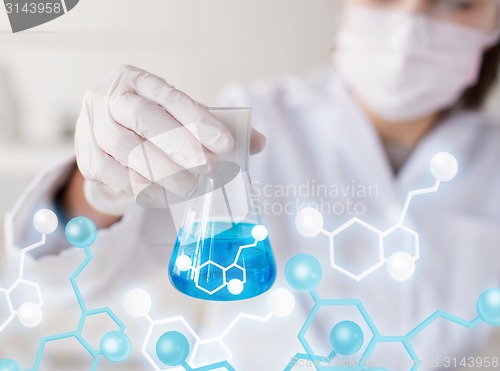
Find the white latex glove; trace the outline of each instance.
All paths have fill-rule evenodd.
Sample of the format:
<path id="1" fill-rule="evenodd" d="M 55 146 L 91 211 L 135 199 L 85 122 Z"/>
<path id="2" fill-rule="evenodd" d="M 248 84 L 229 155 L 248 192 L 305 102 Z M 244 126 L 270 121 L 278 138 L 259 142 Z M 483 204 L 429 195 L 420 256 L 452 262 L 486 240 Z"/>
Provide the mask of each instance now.
<path id="1" fill-rule="evenodd" d="M 91 205 L 102 212 L 118 215 L 122 214 L 135 202 L 134 198 L 141 190 L 163 179 L 161 186 L 172 192 L 182 195 L 188 195 L 196 189 L 196 178 L 184 169 L 200 169 L 200 165 L 205 165 L 216 158 L 216 154 L 230 151 L 233 147 L 233 139 L 227 128 L 222 124 L 201 105 L 159 77 L 137 68 L 129 66 L 123 66 L 108 76 L 104 83 L 85 94 L 82 111 L 77 122 L 75 138 L 76 157 L 79 170 L 86 179 L 85 196 Z M 251 136 L 259 135 L 258 142 L 264 143 L 263 136 L 255 132 Z"/>

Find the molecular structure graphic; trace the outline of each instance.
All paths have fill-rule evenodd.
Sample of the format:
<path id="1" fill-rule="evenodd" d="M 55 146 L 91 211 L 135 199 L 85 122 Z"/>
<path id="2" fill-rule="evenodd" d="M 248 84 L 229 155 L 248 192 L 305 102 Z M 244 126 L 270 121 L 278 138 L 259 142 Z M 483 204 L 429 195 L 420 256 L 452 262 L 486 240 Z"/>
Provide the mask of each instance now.
<path id="1" fill-rule="evenodd" d="M 500 288 L 493 288 L 485 291 L 479 298 L 477 304 L 478 316 L 471 321 L 468 321 L 439 310 L 435 312 L 404 336 L 385 336 L 381 335 L 361 301 L 357 299 L 320 299 L 314 288 L 320 283 L 322 276 L 322 268 L 317 259 L 308 254 L 298 254 L 290 259 L 285 268 L 285 276 L 288 283 L 291 287 L 298 291 L 308 292 L 314 301 L 314 305 L 298 335 L 298 339 L 307 353 L 297 353 L 290 363 L 285 367 L 284 371 L 292 370 L 300 359 L 312 362 L 316 370 L 334 369 L 372 371 L 389 371 L 385 368 L 372 368 L 368 366 L 369 359 L 378 343 L 399 343 L 403 345 L 411 358 L 411 371 L 418 370 L 421 363 L 411 344 L 412 339 L 435 321 L 441 319 L 448 321 L 467 328 L 472 328 L 483 322 L 491 326 L 500 326 Z M 371 340 L 365 342 L 365 335 L 359 324 L 352 321 L 341 321 L 334 326 L 330 333 L 330 343 L 332 350 L 330 354 L 326 356 L 316 355 L 306 338 L 306 334 L 319 310 L 324 306 L 340 306 L 357 308 L 370 330 Z M 352 366 L 344 367 L 334 366 L 336 356 L 352 356 L 360 352 L 366 343 L 368 343 L 356 367 Z"/>
<path id="2" fill-rule="evenodd" d="M 39 284 L 28 280 L 24 279 L 25 259 L 27 254 L 46 244 L 46 237 L 57 229 L 58 221 L 57 217 L 52 211 L 44 209 L 37 212 L 33 219 L 33 224 L 35 228 L 41 235 L 41 240 L 25 248 L 21 249 L 17 280 L 8 288 L 0 288 L 0 295 L 4 295 L 10 315 L 0 324 L 0 333 L 11 323 L 14 318 L 17 318 L 22 325 L 26 327 L 36 327 L 41 323 L 43 315 L 41 309 L 44 303 Z M 14 308 L 13 302 L 11 296 L 14 291 L 23 286 L 35 288 L 38 299 L 37 303 L 31 302 L 26 302 L 19 306 L 19 308 Z"/>
<path id="3" fill-rule="evenodd" d="M 291 314 L 295 306 L 295 298 L 289 290 L 282 288 L 274 289 L 268 296 L 267 303 L 269 313 L 264 316 L 259 316 L 242 313 L 238 314 L 219 336 L 203 339 L 197 334 L 182 316 L 176 316 L 153 321 L 149 314 L 152 302 L 150 294 L 142 289 L 136 289 L 129 292 L 125 298 L 125 308 L 128 314 L 135 318 L 143 318 L 147 320 L 149 327 L 141 351 L 143 355 L 156 371 L 162 370 L 165 364 L 170 369 L 175 366 L 180 367 L 175 369 L 194 371 L 205 371 L 223 369 L 234 371 L 234 367 L 230 363 L 233 357 L 233 353 L 223 340 L 242 319 L 266 323 L 273 317 L 285 318 Z M 203 366 L 195 366 L 194 361 L 201 346 L 215 343 L 219 344 L 226 354 L 226 360 Z M 156 356 L 163 365 L 158 364 L 148 352 L 148 346 L 151 341 L 153 331 L 157 326 L 180 323 L 195 340 L 192 352 L 189 342 L 184 334 L 178 331 L 167 331 L 156 340 Z"/>
<path id="4" fill-rule="evenodd" d="M 292 289 L 309 294 L 314 304 L 297 337 L 304 350 L 303 354 L 298 352 L 285 367 L 284 371 L 292 370 L 300 359 L 312 362 L 316 370 L 333 369 L 373 371 L 388 371 L 384 368 L 371 368 L 369 361 L 379 343 L 396 343 L 402 345 L 412 360 L 411 371 L 419 370 L 420 360 L 412 345 L 413 339 L 437 320 L 444 320 L 466 328 L 472 328 L 482 323 L 492 326 L 500 326 L 500 288 L 488 289 L 481 294 L 477 302 L 477 316 L 470 321 L 439 310 L 435 312 L 406 334 L 399 336 L 383 336 L 360 299 L 322 299 L 315 290 L 322 278 L 322 267 L 316 258 L 308 254 L 298 254 L 289 260 L 285 269 L 285 278 Z M 322 234 L 328 236 L 331 267 L 356 281 L 360 281 L 385 265 L 391 278 L 398 281 L 406 281 L 414 275 L 416 262 L 420 259 L 419 234 L 404 223 L 413 197 L 438 191 L 441 183 L 454 179 L 459 168 L 456 159 L 449 153 L 441 152 L 433 156 L 430 162 L 430 170 L 436 181 L 434 186 L 409 192 L 396 223 L 386 230 L 381 230 L 358 218 L 353 218 L 331 232 L 323 229 L 323 216 L 314 208 L 306 208 L 299 211 L 295 220 L 298 231 L 308 238 Z M 264 317 L 240 312 L 219 335 L 208 338 L 201 338 L 182 315 L 159 319 L 153 319 L 150 314 L 152 303 L 151 295 L 143 289 L 134 289 L 126 295 L 124 303 L 126 311 L 131 317 L 143 319 L 148 323 L 148 328 L 140 352 L 155 371 L 168 370 L 205 371 L 224 369 L 234 371 L 232 364 L 233 354 L 225 339 L 243 319 L 267 324 L 273 317 L 284 318 L 290 315 L 295 307 L 295 297 L 288 289 L 280 288 L 271 291 L 267 297 L 268 312 Z M 130 356 L 132 349 L 131 341 L 125 333 L 125 325 L 108 306 L 95 309 L 88 308 L 76 280 L 92 260 L 91 246 L 97 238 L 97 229 L 92 221 L 83 217 L 77 217 L 68 222 L 65 229 L 66 240 L 73 246 L 83 250 L 85 258 L 70 277 L 70 282 L 82 314 L 74 331 L 44 337 L 40 342 L 33 367 L 25 370 L 35 371 L 40 368 L 45 347 L 48 343 L 73 338 L 93 357 L 92 371 L 96 370 L 102 357 L 111 362 L 123 362 Z M 0 334 L 15 317 L 25 327 L 35 327 L 41 323 L 43 300 L 38 283 L 29 281 L 24 278 L 25 255 L 45 244 L 47 235 L 56 231 L 58 223 L 57 217 L 52 211 L 44 209 L 37 212 L 33 220 L 34 227 L 41 235 L 41 240 L 21 250 L 17 280 L 7 289 L 0 288 L 0 295 L 5 296 L 10 315 L 0 326 Z M 226 287 L 231 295 L 240 295 L 248 278 L 246 269 L 238 263 L 244 250 L 253 248 L 268 237 L 268 230 L 260 224 L 252 228 L 253 243 L 240 245 L 234 259 L 227 267 L 209 259 L 196 267 L 189 255 L 181 255 L 176 258 L 175 265 L 182 272 L 193 270 L 196 288 L 211 296 Z M 377 235 L 378 241 L 378 262 L 360 274 L 355 274 L 337 263 L 335 253 L 336 237 L 355 223 Z M 352 308 L 361 315 L 363 323 L 346 320 L 339 321 L 332 327 L 329 338 L 331 351 L 325 355 L 316 354 L 306 336 L 322 307 L 337 307 Z M 117 330 L 106 333 L 101 339 L 98 349 L 93 348 L 82 334 L 88 317 L 106 314 L 116 324 Z M 413 237 L 415 250 L 413 255 L 398 251 L 387 258 L 383 239 L 397 231 L 402 231 Z M 221 269 L 223 278 L 222 284 L 211 291 L 199 284 L 200 270 L 210 264 Z M 38 302 L 25 302 L 16 309 L 10 294 L 23 285 L 37 289 Z M 196 359 L 202 347 L 216 344 L 225 352 L 224 359 L 207 365 Z M 331 364 L 339 357 L 360 355 L 357 367 L 336 367 Z M 23 370 L 17 361 L 10 359 L 0 359 L 0 370 L 19 371 Z M 234 268 L 242 270 L 242 279 L 227 280 L 227 272 Z M 178 330 L 180 325 L 185 330 Z"/>
<path id="5" fill-rule="evenodd" d="M 109 307 L 94 309 L 87 308 L 83 297 L 76 281 L 78 277 L 92 259 L 90 248 L 97 236 L 97 228 L 92 221 L 84 217 L 76 217 L 68 222 L 65 231 L 67 241 L 74 247 L 83 249 L 85 253 L 85 258 L 70 278 L 71 285 L 82 313 L 76 330 L 74 331 L 45 337 L 41 340 L 33 367 L 27 370 L 37 371 L 40 367 L 45 346 L 50 342 L 72 338 L 77 340 L 93 358 L 91 370 L 96 370 L 101 356 L 111 362 L 122 362 L 128 358 L 132 348 L 130 339 L 125 334 L 125 326 Z M 109 332 L 102 337 L 99 349 L 94 349 L 84 338 L 82 334 L 87 318 L 106 313 L 118 327 L 117 331 Z M 36 215 L 34 220 L 36 229 L 44 231 L 54 231 L 57 226 L 57 218 L 51 210 L 41 210 Z M 0 370 L 21 371 L 22 369 L 18 362 L 11 359 L 2 359 L 0 363 Z M 28 320 L 23 321 L 33 324 L 41 322 L 41 313 L 30 306 L 31 313 L 24 314 Z"/>
<path id="6" fill-rule="evenodd" d="M 452 179 L 457 175 L 458 165 L 454 156 L 446 152 L 441 152 L 434 155 L 430 162 L 430 171 L 436 180 L 434 186 L 409 192 L 397 222 L 386 230 L 383 231 L 358 218 L 354 217 L 334 230 L 330 232 L 323 228 L 324 221 L 320 212 L 314 208 L 308 207 L 301 209 L 297 214 L 295 222 L 298 232 L 307 237 L 314 237 L 320 234 L 327 235 L 329 242 L 330 264 L 332 268 L 358 282 L 370 275 L 385 265 L 391 278 L 397 281 L 406 281 L 414 275 L 416 262 L 420 259 L 420 251 L 419 234 L 404 224 L 409 207 L 414 196 L 437 192 L 441 183 Z M 360 274 L 356 274 L 337 263 L 335 251 L 335 240 L 342 232 L 356 224 L 375 234 L 378 239 L 378 261 Z M 414 239 L 414 255 L 399 250 L 387 258 L 384 244 L 385 238 L 395 232 L 404 232 Z"/>
<path id="7" fill-rule="evenodd" d="M 182 272 L 193 270 L 194 274 L 194 280 L 196 288 L 210 295 L 214 294 L 227 286 L 229 293 L 233 295 L 238 295 L 243 292 L 247 277 L 246 268 L 238 263 L 242 252 L 246 249 L 256 247 L 258 243 L 265 240 L 268 236 L 268 231 L 264 225 L 255 225 L 252 229 L 251 235 L 255 239 L 253 243 L 240 246 L 233 262 L 229 266 L 224 267 L 212 260 L 208 260 L 197 266 L 193 266 L 192 259 L 187 255 L 179 255 L 176 259 L 175 264 L 178 269 Z M 208 289 L 199 284 L 200 274 L 200 270 L 210 265 L 212 265 L 218 268 L 222 271 L 222 284 L 211 290 Z M 242 280 L 235 278 L 227 281 L 227 272 L 235 268 L 241 270 L 242 274 Z"/>

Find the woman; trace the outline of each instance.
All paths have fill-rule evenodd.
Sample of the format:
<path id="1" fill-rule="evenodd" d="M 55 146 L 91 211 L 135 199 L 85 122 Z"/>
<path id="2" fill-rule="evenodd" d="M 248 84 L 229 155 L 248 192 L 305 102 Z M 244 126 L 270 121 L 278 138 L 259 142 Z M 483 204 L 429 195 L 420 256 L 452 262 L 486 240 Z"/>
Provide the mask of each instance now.
<path id="1" fill-rule="evenodd" d="M 331 66 L 307 77 L 286 79 L 249 88 L 231 87 L 220 97 L 220 106 L 252 106 L 254 126 L 267 135 L 266 151 L 254 158 L 251 168 L 281 273 L 292 254 L 307 251 L 323 263 L 324 279 L 317 292 L 324 298 L 361 298 L 383 335 L 405 335 L 438 308 L 466 318 L 476 317 L 476 299 L 485 289 L 498 285 L 500 275 L 498 241 L 500 237 L 500 173 L 494 170 L 500 154 L 500 128 L 481 110 L 496 79 L 500 55 L 498 1 L 489 0 L 350 0 L 340 30 Z M 18 204 L 11 215 L 16 245 L 28 235 L 31 214 L 41 206 L 56 205 L 66 218 L 84 214 L 96 222 L 100 230 L 93 264 L 86 272 L 87 295 L 103 306 L 121 298 L 131 283 L 154 290 L 154 305 L 169 315 L 182 314 L 206 337 L 215 336 L 241 309 L 242 303 L 198 302 L 179 294 L 165 282 L 166 266 L 176 232 L 168 210 L 128 207 L 131 195 L 168 175 L 177 174 L 161 185 L 171 192 L 189 194 L 197 185 L 194 177 L 182 169 L 190 169 L 232 149 L 233 139 L 226 128 L 197 103 L 156 76 L 134 67 L 122 67 L 86 95 L 76 132 L 76 162 L 72 158 L 39 179 Z M 438 193 L 421 197 L 412 204 L 407 217 L 421 237 L 422 253 L 414 278 L 403 284 L 392 282 L 381 269 L 359 284 L 328 267 L 328 242 L 321 235 L 309 241 L 300 237 L 293 227 L 295 213 L 306 203 L 321 205 L 326 230 L 332 230 L 355 215 L 383 230 L 394 223 L 394 210 L 399 211 L 407 191 L 433 185 L 433 179 L 426 169 L 433 153 L 448 151 L 457 157 L 461 169 L 456 179 L 442 186 Z M 237 370 L 282 369 L 297 351 L 303 351 L 296 337 L 313 303 L 309 297 L 297 295 L 298 305 L 291 318 L 240 330 L 228 341 L 235 352 L 234 364 Z M 473 356 L 487 340 L 488 329 L 482 326 L 470 331 L 449 323 L 437 322 L 416 337 L 413 344 L 425 370 L 445 367 L 446 357 Z M 351 318 L 362 321 L 354 309 L 332 307 L 320 312 L 307 336 L 318 355 L 330 354 L 329 333 L 334 323 Z M 373 237 L 365 230 L 354 230 L 338 243 L 342 263 L 360 271 L 366 266 L 373 251 Z M 53 239 L 34 268 L 47 274 L 57 267 L 73 266 L 82 257 L 60 238 Z M 409 356 L 400 344 L 378 345 L 369 364 L 396 370 L 405 369 Z M 310 188 L 321 185 L 377 189 L 371 193 L 347 193 L 328 196 L 311 192 L 304 196 L 290 190 L 305 184 Z M 147 139 L 152 139 L 152 171 L 132 153 Z M 262 296 L 245 302 L 245 312 L 264 313 Z M 264 134 L 252 131 L 252 153 L 264 149 Z M 414 249 L 403 232 L 395 241 L 396 248 Z M 163 141 L 153 140 L 165 131 L 175 133 Z M 52 292 L 61 290 L 65 283 L 52 282 Z M 138 327 L 137 321 L 126 321 L 130 328 Z M 362 205 L 349 211 L 348 204 Z M 280 274 L 277 286 L 285 286 Z"/>

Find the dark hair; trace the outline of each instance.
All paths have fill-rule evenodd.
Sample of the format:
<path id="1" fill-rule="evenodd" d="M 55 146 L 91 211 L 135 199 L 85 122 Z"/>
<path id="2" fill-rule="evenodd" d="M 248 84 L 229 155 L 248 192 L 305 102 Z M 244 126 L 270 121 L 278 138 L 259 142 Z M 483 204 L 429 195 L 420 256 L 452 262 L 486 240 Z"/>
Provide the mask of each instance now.
<path id="1" fill-rule="evenodd" d="M 459 102 L 459 106 L 462 108 L 475 110 L 480 109 L 484 106 L 492 89 L 495 85 L 499 76 L 500 56 L 500 42 L 494 46 L 485 51 L 479 77 L 477 84 L 467 89 L 463 94 Z"/>

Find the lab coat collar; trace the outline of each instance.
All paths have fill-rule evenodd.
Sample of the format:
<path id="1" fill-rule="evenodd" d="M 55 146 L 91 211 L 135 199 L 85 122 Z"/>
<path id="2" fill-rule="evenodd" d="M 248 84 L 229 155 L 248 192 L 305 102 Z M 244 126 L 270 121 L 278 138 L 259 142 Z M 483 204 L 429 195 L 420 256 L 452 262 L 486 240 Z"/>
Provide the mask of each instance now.
<path id="1" fill-rule="evenodd" d="M 352 97 L 332 67 L 329 74 L 329 94 L 333 106 L 337 108 L 344 117 L 336 122 L 336 130 L 344 137 L 335 145 L 341 145 L 346 156 L 346 160 L 361 180 L 369 184 L 375 180 L 380 188 L 381 201 L 387 205 L 387 209 L 399 208 L 404 199 L 409 191 L 432 186 L 435 181 L 429 170 L 429 163 L 434 154 L 445 151 L 454 155 L 460 163 L 464 153 L 470 152 L 471 138 L 477 136 L 482 126 L 496 124 L 495 120 L 479 111 L 468 111 L 458 110 L 447 115 L 418 143 L 399 172 L 395 176 L 388 160 L 384 147 L 374 126 L 357 102 Z M 362 169 L 362 173 L 356 173 L 356 169 Z"/>
<path id="2" fill-rule="evenodd" d="M 434 181 L 429 169 L 429 164 L 433 155 L 439 152 L 448 152 L 455 156 L 459 163 L 459 172 L 464 154 L 470 153 L 470 146 L 477 144 L 474 139 L 480 132 L 482 127 L 492 122 L 485 114 L 479 111 L 456 111 L 444 117 L 418 144 L 397 177 L 397 181 L 400 188 L 427 186 Z M 419 167 L 422 171 L 416 171 Z"/>

